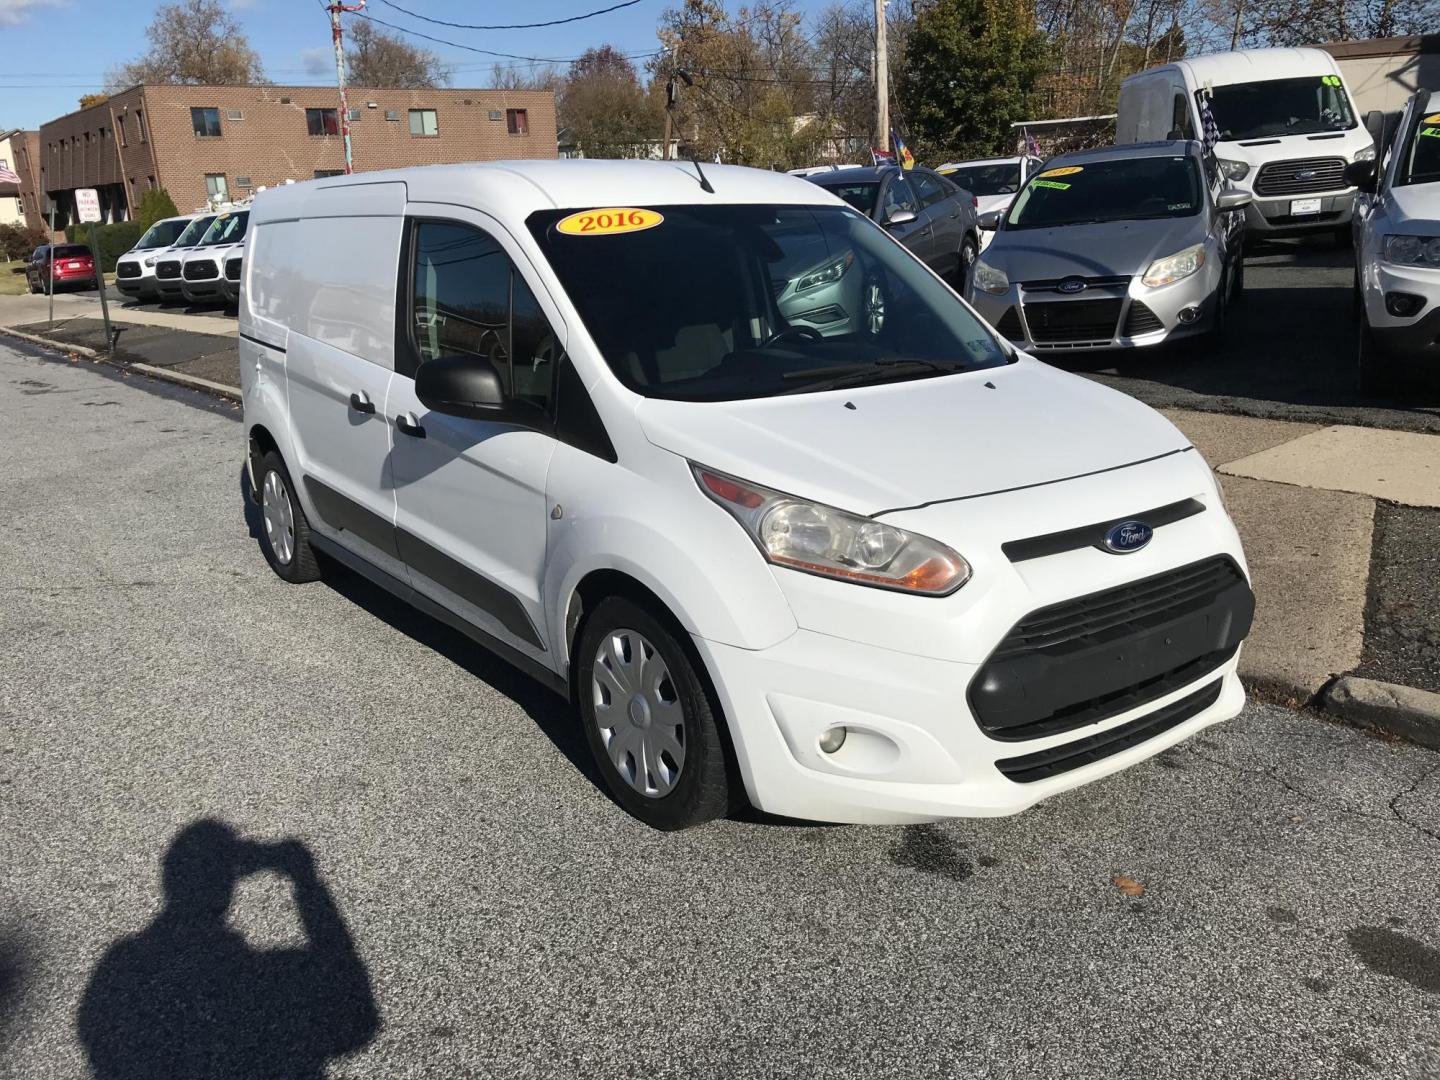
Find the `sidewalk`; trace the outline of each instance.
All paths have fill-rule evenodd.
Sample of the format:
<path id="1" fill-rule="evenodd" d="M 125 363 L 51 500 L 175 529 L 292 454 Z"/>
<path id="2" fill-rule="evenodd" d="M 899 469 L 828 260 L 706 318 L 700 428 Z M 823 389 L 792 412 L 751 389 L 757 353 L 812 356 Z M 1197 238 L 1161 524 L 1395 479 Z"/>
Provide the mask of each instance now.
<path id="1" fill-rule="evenodd" d="M 203 333 L 233 338 L 239 337 L 236 319 L 209 313 L 201 315 L 187 314 L 183 309 L 161 310 L 141 306 L 129 307 L 127 297 L 107 287 L 107 300 L 112 324 L 123 325 L 161 327 L 195 333 L 198 326 L 204 325 Z M 26 294 L 19 296 L 0 296 L 0 326 L 13 327 L 47 322 L 50 298 L 39 294 Z M 57 327 L 63 320 L 78 318 L 102 319 L 98 291 L 92 291 L 56 293 L 54 307 Z"/>
<path id="2" fill-rule="evenodd" d="M 1328 426 L 1178 409 L 1162 409 L 1222 476 L 1227 506 L 1243 539 L 1258 601 L 1255 626 L 1242 652 L 1241 672 L 1255 693 L 1294 704 L 1333 702 L 1336 677 L 1348 676 L 1337 710 L 1362 723 L 1403 731 L 1407 736 L 1440 748 L 1440 436 L 1345 426 Z M 238 355 L 234 336 L 194 332 L 195 317 L 170 316 L 188 322 L 186 331 L 131 322 L 121 331 L 115 360 L 145 365 L 238 388 Z M 99 319 L 71 318 L 47 335 L 44 322 L 8 326 L 26 333 L 100 350 L 104 334 Z M 1392 724 L 1348 703 L 1371 679 L 1379 689 L 1369 696 L 1389 702 L 1407 692 L 1411 721 Z M 6 326 L 10 305 L 0 305 L 0 326 Z"/>

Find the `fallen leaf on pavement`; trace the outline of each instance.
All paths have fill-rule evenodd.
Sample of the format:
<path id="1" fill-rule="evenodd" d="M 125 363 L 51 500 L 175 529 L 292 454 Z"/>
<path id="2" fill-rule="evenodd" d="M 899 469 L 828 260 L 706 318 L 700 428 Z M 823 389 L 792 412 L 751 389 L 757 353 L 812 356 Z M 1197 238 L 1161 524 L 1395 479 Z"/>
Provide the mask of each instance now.
<path id="1" fill-rule="evenodd" d="M 1132 898 L 1137 898 L 1145 895 L 1145 888 L 1139 881 L 1118 874 L 1112 877 L 1112 883 L 1126 895 Z"/>

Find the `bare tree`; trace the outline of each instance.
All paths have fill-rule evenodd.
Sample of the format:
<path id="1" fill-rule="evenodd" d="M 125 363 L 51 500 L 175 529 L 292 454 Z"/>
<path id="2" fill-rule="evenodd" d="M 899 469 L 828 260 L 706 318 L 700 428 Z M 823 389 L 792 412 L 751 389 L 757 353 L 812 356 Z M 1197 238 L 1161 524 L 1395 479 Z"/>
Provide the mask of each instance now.
<path id="1" fill-rule="evenodd" d="M 560 69 L 550 64 L 538 67 L 514 64 L 504 65 L 496 63 L 491 69 L 490 84 L 492 88 L 504 90 L 543 90 L 556 91 L 564 80 Z"/>
<path id="2" fill-rule="evenodd" d="M 557 117 L 560 127 L 568 130 L 587 158 L 618 158 L 647 157 L 661 135 L 662 116 L 659 98 L 646 94 L 641 86 L 634 65 L 612 45 L 589 49 L 573 64 L 559 91 Z"/>
<path id="3" fill-rule="evenodd" d="M 265 78 L 259 57 L 250 46 L 238 23 L 226 10 L 219 0 L 181 0 L 158 8 L 147 30 L 151 48 L 142 58 L 112 70 L 107 77 L 107 88 L 113 91 L 141 83 L 240 85 L 263 83 Z"/>
<path id="4" fill-rule="evenodd" d="M 346 57 L 349 81 L 356 86 L 380 88 L 426 88 L 444 85 L 449 81 L 438 56 L 430 51 L 410 44 L 399 37 L 377 28 L 369 21 L 359 20 L 350 27 Z"/>

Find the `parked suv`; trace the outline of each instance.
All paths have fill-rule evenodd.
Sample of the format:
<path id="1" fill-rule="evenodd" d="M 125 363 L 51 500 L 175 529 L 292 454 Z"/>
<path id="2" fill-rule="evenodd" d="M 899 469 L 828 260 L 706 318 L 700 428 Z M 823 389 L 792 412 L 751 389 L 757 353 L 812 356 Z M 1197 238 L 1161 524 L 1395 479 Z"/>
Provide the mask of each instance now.
<path id="1" fill-rule="evenodd" d="M 195 216 L 171 245 L 157 254 L 154 266 L 154 283 L 160 303 L 175 302 L 183 300 L 183 264 L 185 255 L 201 242 L 216 217 L 212 212 Z"/>
<path id="2" fill-rule="evenodd" d="M 249 217 L 248 209 L 218 214 L 199 244 L 184 254 L 181 260 L 181 289 L 185 300 L 192 304 L 228 302 L 224 275 L 226 259 L 242 250 Z"/>
<path id="3" fill-rule="evenodd" d="M 90 248 L 82 243 L 37 246 L 26 266 L 26 279 L 30 293 L 49 293 L 52 287 L 57 291 L 78 288 L 87 289 L 96 287 L 95 263 Z"/>
<path id="4" fill-rule="evenodd" d="M 469 635 L 573 702 L 601 777 L 620 805 L 655 827 L 677 828 L 724 814 L 743 799 L 770 813 L 839 821 L 900 822 L 1014 813 L 1045 797 L 1124 768 L 1238 712 L 1245 696 L 1235 666 L 1254 608 L 1241 548 L 1210 467 L 1169 421 L 1136 400 L 1033 360 L 996 337 L 946 285 L 854 208 L 804 180 L 752 169 L 668 162 L 532 161 L 409 168 L 271 189 L 252 203 L 238 336 L 248 467 L 265 557 L 286 582 L 315 580 L 330 557 Z M 886 317 L 833 336 L 789 322 L 774 298 L 800 274 L 880 281 Z"/>
<path id="5" fill-rule="evenodd" d="M 900 242 L 963 292 L 981 244 L 975 198 L 960 186 L 930 170 L 918 167 L 906 171 L 898 166 L 846 168 L 810 176 L 806 179 L 828 190 L 887 229 Z"/>
<path id="6" fill-rule="evenodd" d="M 158 296 L 154 268 L 158 257 L 177 240 L 196 215 L 185 215 L 158 221 L 150 227 L 130 250 L 116 261 L 116 286 L 123 295 L 138 299 L 150 299 Z"/>
<path id="7" fill-rule="evenodd" d="M 1358 373 L 1362 389 L 1369 393 L 1387 388 L 1400 365 L 1417 363 L 1433 369 L 1440 363 L 1440 93 L 1422 89 L 1411 97 L 1388 146 L 1384 163 L 1377 173 L 1374 162 L 1359 162 L 1348 169 L 1346 176 L 1364 192 L 1357 206 L 1355 305 L 1358 334 Z"/>
<path id="8" fill-rule="evenodd" d="M 1143 143 L 1075 152 L 1054 158 L 1030 181 L 1005 213 L 995 237 L 976 265 L 970 297 L 979 312 L 1010 341 L 1038 353 L 1149 346 L 1208 335 L 1213 344 L 1223 335 L 1229 305 L 1243 294 L 1244 209 L 1252 199 L 1248 192 L 1232 190 L 1197 142 Z"/>

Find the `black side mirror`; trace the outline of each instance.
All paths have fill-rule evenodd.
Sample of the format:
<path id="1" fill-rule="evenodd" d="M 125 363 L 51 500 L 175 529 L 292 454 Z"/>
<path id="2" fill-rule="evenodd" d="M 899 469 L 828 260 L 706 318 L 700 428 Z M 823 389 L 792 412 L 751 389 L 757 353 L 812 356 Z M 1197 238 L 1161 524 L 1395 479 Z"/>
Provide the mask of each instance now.
<path id="1" fill-rule="evenodd" d="M 1376 164 L 1375 159 L 1352 162 L 1343 169 L 1343 176 L 1347 185 L 1355 187 L 1364 192 L 1373 193 L 1376 187 Z"/>
<path id="2" fill-rule="evenodd" d="M 443 414 L 476 419 L 499 419 L 506 405 L 506 398 L 499 374 L 488 360 L 479 356 L 453 355 L 422 362 L 415 379 L 416 396 L 428 408 Z"/>
<path id="3" fill-rule="evenodd" d="M 1384 112 L 1376 109 L 1366 113 L 1363 119 L 1364 127 L 1378 151 L 1383 149 L 1385 138 L 1386 117 Z"/>

